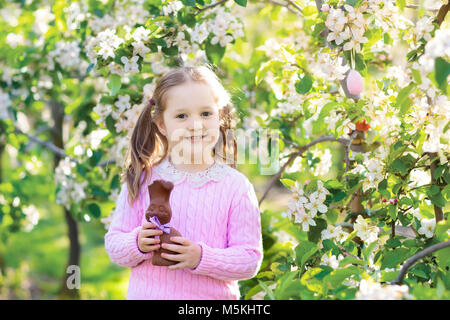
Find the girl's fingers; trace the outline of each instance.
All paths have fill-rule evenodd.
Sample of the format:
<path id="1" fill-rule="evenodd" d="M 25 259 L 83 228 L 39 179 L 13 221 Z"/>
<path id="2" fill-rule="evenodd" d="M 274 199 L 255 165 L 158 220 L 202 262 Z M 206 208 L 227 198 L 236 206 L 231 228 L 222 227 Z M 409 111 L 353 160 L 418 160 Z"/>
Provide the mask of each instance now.
<path id="1" fill-rule="evenodd" d="M 142 229 L 147 229 L 156 228 L 156 225 L 150 222 L 144 222 L 142 225 Z"/>
<path id="2" fill-rule="evenodd" d="M 173 254 L 161 253 L 161 257 L 162 257 L 168 260 L 177 261 L 183 261 L 185 260 L 185 256 L 181 254 Z"/>
<path id="3" fill-rule="evenodd" d="M 156 235 L 162 235 L 162 230 L 156 229 L 148 229 L 146 230 L 142 230 L 141 232 L 141 236 L 144 237 L 154 237 Z"/>
<path id="4" fill-rule="evenodd" d="M 165 249 L 175 252 L 182 253 L 186 252 L 186 248 L 183 246 L 171 244 L 165 243 L 163 245 L 162 243 L 162 248 Z"/>
<path id="5" fill-rule="evenodd" d="M 160 239 L 152 238 L 142 238 L 141 241 L 144 245 L 147 245 L 160 244 Z"/>
<path id="6" fill-rule="evenodd" d="M 160 246 L 159 244 L 155 245 L 144 245 L 144 247 L 147 251 L 148 249 L 148 252 L 157 250 L 161 247 Z"/>

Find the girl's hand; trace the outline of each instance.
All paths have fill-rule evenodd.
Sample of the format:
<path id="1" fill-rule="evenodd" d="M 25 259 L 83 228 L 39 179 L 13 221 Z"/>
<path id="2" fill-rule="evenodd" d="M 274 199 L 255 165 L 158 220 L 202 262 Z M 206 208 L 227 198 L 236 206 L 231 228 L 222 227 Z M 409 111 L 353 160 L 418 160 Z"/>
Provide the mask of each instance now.
<path id="1" fill-rule="evenodd" d="M 180 263 L 173 265 L 167 267 L 172 270 L 177 269 L 188 268 L 195 269 L 200 262 L 202 250 L 200 245 L 186 238 L 180 237 L 171 237 L 170 240 L 174 242 L 180 243 L 182 245 L 175 244 L 171 244 L 163 243 L 161 248 L 176 252 L 179 254 L 172 254 L 162 253 L 161 256 L 168 260 L 177 261 Z"/>
<path id="2" fill-rule="evenodd" d="M 142 229 L 140 231 L 138 235 L 138 247 L 141 252 L 146 253 L 157 250 L 160 248 L 160 239 L 155 239 L 154 236 L 156 235 L 160 235 L 164 232 L 160 229 L 156 229 L 156 225 L 152 223 L 148 222 L 147 222 L 142 225 Z"/>

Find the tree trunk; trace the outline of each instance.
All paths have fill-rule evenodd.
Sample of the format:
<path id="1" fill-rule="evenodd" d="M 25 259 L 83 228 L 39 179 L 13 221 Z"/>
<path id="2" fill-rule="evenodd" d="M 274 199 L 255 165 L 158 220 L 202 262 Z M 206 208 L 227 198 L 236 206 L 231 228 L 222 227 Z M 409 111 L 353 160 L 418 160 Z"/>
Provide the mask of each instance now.
<path id="1" fill-rule="evenodd" d="M 3 170 L 2 161 L 3 153 L 5 148 L 5 144 L 2 142 L 0 142 L 0 183 L 4 182 L 3 181 Z M 6 276 L 6 267 L 2 250 L 0 250 L 0 273 L 4 276 Z M 0 248 L 3 248 L 3 244 L 0 243 Z M 2 241 L 0 238 L 0 242 Z"/>
<path id="2" fill-rule="evenodd" d="M 70 244 L 68 262 L 64 271 L 64 275 L 60 290 L 59 289 L 58 295 L 60 299 L 80 299 L 79 289 L 75 288 L 71 289 L 67 286 L 67 281 L 70 274 L 67 273 L 67 268 L 72 265 L 79 266 L 80 262 L 80 253 L 81 249 L 79 241 L 78 223 L 72 216 L 71 212 L 63 206 L 64 210 Z M 51 101 L 50 104 L 52 114 L 54 121 L 54 126 L 52 132 L 53 144 L 58 147 L 64 150 L 63 133 L 64 109 L 60 102 L 55 101 Z M 59 155 L 55 154 L 54 163 L 54 171 L 62 158 Z"/>
<path id="3" fill-rule="evenodd" d="M 434 177 L 434 173 L 438 165 L 439 161 L 437 152 L 429 153 L 431 162 L 430 167 L 431 181 L 432 185 L 436 185 L 438 182 Z M 435 220 L 437 224 L 440 221 L 444 220 L 444 217 L 442 208 L 436 205 L 433 205 L 435 214 Z"/>

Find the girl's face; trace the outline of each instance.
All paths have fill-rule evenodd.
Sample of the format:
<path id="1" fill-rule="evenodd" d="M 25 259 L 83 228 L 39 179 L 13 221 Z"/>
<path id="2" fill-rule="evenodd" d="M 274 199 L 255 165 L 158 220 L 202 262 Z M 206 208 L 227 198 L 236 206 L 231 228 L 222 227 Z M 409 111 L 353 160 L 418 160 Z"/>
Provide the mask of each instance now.
<path id="1" fill-rule="evenodd" d="M 172 158 L 179 156 L 185 160 L 189 158 L 190 162 L 195 157 L 195 163 L 204 163 L 205 158 L 209 161 L 211 157 L 211 153 L 219 138 L 220 133 L 219 112 L 212 90 L 208 85 L 202 82 L 194 82 L 190 81 L 174 87 L 167 92 L 166 108 L 163 114 L 163 123 L 157 122 L 159 130 L 167 137 Z M 199 156 L 203 157 L 199 161 Z"/>

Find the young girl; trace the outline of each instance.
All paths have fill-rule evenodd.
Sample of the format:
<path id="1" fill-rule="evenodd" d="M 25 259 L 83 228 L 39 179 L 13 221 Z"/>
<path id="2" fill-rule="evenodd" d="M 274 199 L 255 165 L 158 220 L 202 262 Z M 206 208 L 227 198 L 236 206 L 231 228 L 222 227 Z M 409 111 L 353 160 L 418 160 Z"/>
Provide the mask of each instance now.
<path id="1" fill-rule="evenodd" d="M 263 258 L 260 213 L 258 203 L 253 186 L 245 175 L 236 170 L 236 141 L 231 137 L 234 147 L 231 153 L 227 135 L 234 126 L 233 110 L 229 96 L 214 73 L 206 66 L 194 67 L 180 67 L 165 74 L 157 83 L 151 100 L 142 112 L 133 131 L 121 190 L 110 227 L 105 237 L 106 250 L 112 261 L 119 265 L 131 268 L 127 299 L 204 299 L 240 299 L 238 280 L 250 279 L 257 274 Z M 160 249 L 159 235 L 163 233 L 155 224 L 146 221 L 145 214 L 150 202 L 148 191 L 148 186 L 155 180 L 171 181 L 174 186 L 171 192 L 169 202 L 172 212 L 171 225 L 183 236 L 170 238 L 173 243 L 162 246 L 177 254 L 162 254 L 163 258 L 177 262 L 170 266 L 154 266 L 151 262 L 154 251 Z"/>

